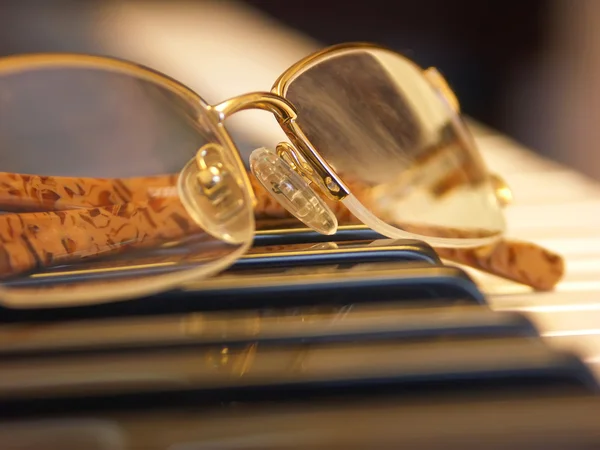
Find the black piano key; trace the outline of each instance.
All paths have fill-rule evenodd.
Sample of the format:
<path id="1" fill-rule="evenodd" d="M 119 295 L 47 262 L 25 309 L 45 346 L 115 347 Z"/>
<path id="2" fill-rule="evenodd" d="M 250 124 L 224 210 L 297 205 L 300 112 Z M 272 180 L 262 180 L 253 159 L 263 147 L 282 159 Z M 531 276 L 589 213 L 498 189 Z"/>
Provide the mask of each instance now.
<path id="1" fill-rule="evenodd" d="M 43 357 L 6 361 L 0 366 L 0 414 L 46 413 L 54 408 L 115 407 L 133 407 L 142 409 L 159 405 L 201 405 L 212 407 L 226 403 L 305 402 L 354 398 L 390 398 L 394 396 L 405 401 L 416 398 L 435 398 L 439 395 L 485 393 L 495 392 L 503 395 L 563 393 L 597 393 L 597 383 L 587 367 L 574 355 L 552 350 L 536 337 L 405 343 L 401 342 L 334 344 L 219 346 L 210 348 L 129 353 L 120 355 L 68 355 L 50 358 Z"/>
<path id="2" fill-rule="evenodd" d="M 431 247 L 424 242 L 415 240 L 366 239 L 358 241 L 303 243 L 264 245 L 255 245 L 244 255 L 237 260 L 226 272 L 233 273 L 243 270 L 270 270 L 301 266 L 338 265 L 352 266 L 361 263 L 394 262 L 415 262 L 441 264 L 439 257 Z M 130 261 L 127 255 L 110 259 L 91 260 L 70 266 L 60 266 L 49 268 L 30 277 L 7 280 L 3 283 L 10 287 L 50 287 L 64 283 L 76 283 L 82 281 L 98 281 L 139 276 L 159 275 L 181 270 L 188 270 L 203 263 L 202 254 L 192 259 L 180 248 L 166 248 L 153 251 L 151 256 Z M 119 271 L 114 271 L 115 263 L 119 263 Z M 106 267 L 111 268 L 110 272 L 105 271 Z M 167 265 L 162 263 L 169 261 Z"/>
<path id="3" fill-rule="evenodd" d="M 269 308 L 334 304 L 339 305 L 388 301 L 442 301 L 447 300 L 450 304 L 455 301 L 482 304 L 486 303 L 485 297 L 472 280 L 463 270 L 455 267 L 417 263 L 401 263 L 363 263 L 351 266 L 338 265 L 315 267 L 282 268 L 278 271 L 267 269 L 263 271 L 246 271 L 242 273 L 223 276 L 219 279 L 207 280 L 188 285 L 185 289 L 167 295 L 179 300 L 191 296 L 202 300 L 208 310 Z"/>
<path id="4" fill-rule="evenodd" d="M 441 264 L 441 260 L 433 248 L 424 242 L 416 240 L 370 239 L 363 240 L 326 240 L 319 242 L 267 243 L 253 246 L 248 253 L 241 258 L 231 267 L 230 271 L 241 270 L 246 268 L 259 269 L 313 265 L 340 264 L 351 265 L 361 263 L 392 262 L 421 262 L 435 264 Z"/>
<path id="5" fill-rule="evenodd" d="M 424 263 L 397 262 L 393 263 L 368 263 L 352 265 L 317 266 L 255 270 L 227 273 L 186 285 L 185 288 L 149 297 L 125 301 L 92 305 L 46 309 L 13 309 L 3 308 L 0 312 L 0 320 L 6 323 L 21 321 L 44 321 L 141 315 L 174 314 L 196 311 L 243 310 L 264 308 L 291 308 L 324 305 L 341 306 L 362 303 L 400 301 L 427 304 L 486 304 L 485 297 L 468 275 L 460 268 Z"/>
<path id="6" fill-rule="evenodd" d="M 318 308 L 286 314 L 258 311 L 223 313 L 197 313 L 177 316 L 73 321 L 49 324 L 13 324 L 0 327 L 0 358 L 62 354 L 72 352 L 117 352 L 217 345 L 264 344 L 277 344 L 320 343 L 412 340 L 512 336 L 536 336 L 537 331 L 532 323 L 523 315 L 511 312 L 494 312 L 484 306 L 421 308 L 405 308 L 400 304 L 360 305 L 338 308 Z"/>
<path id="7" fill-rule="evenodd" d="M 6 449 L 47 450 L 49 441 L 62 450 L 80 449 L 101 450 L 183 450 L 202 449 L 241 450 L 323 450 L 340 449 L 365 450 L 379 449 L 386 450 L 406 449 L 417 450 L 503 450 L 507 449 L 548 450 L 587 450 L 600 448 L 600 429 L 597 424 L 600 413 L 600 399 L 595 396 L 523 396 L 502 398 L 480 395 L 475 398 L 447 397 L 434 400 L 406 402 L 396 400 L 349 400 L 334 402 L 313 402 L 309 404 L 271 404 L 209 409 L 201 408 L 178 408 L 119 411 L 115 408 L 101 413 L 77 414 L 64 411 L 62 415 L 0 422 L 0 440 Z"/>

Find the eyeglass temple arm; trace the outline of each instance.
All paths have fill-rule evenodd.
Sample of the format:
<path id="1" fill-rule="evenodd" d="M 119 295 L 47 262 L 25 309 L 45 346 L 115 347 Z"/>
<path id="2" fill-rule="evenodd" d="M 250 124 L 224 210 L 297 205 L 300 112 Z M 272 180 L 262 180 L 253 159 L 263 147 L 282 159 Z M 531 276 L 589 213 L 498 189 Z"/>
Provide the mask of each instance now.
<path id="1" fill-rule="evenodd" d="M 152 198 L 169 198 L 178 196 L 175 190 L 178 174 L 174 174 L 144 177 L 107 179 L 100 178 L 56 177 L 19 174 L 15 173 L 0 172 L 0 210 L 12 212 L 33 211 L 45 211 L 66 210 L 76 208 L 92 208 L 120 204 L 130 202 L 142 202 Z M 512 200 L 512 191 L 500 176 L 492 174 L 491 177 L 498 200 L 503 205 L 509 204 Z"/>
<path id="2" fill-rule="evenodd" d="M 42 176 L 0 172 L 0 210 L 15 212 L 64 210 L 76 208 L 92 208 L 120 204 L 130 202 L 142 202 L 152 198 L 176 197 L 175 188 L 178 174 L 174 174 L 135 178 L 107 179 L 99 178 Z"/>
<path id="3" fill-rule="evenodd" d="M 98 208 L 38 213 L 7 214 L 0 217 L 0 278 L 10 277 L 41 268 L 77 262 L 88 257 L 107 255 L 132 248 L 155 247 L 167 242 L 181 240 L 190 235 L 190 229 L 198 235 L 203 232 L 188 218 L 183 207 L 176 198 L 155 200 L 145 203 L 129 203 Z M 502 240 L 496 244 L 476 249 L 436 249 L 441 257 L 459 263 L 542 290 L 552 289 L 564 274 L 564 263 L 561 257 L 531 243 Z"/>
<path id="4" fill-rule="evenodd" d="M 43 177 L 6 173 L 0 173 L 0 208 L 22 210 L 26 208 L 51 210 L 55 212 L 8 214 L 0 216 L 0 276 L 10 276 L 29 271 L 36 268 L 75 262 L 84 258 L 108 254 L 128 248 L 159 245 L 167 240 L 179 240 L 186 236 L 180 225 L 185 222 L 187 228 L 192 230 L 197 227 L 188 217 L 174 190 L 177 175 L 112 180 L 89 178 Z M 459 251 L 448 256 L 457 262 L 466 262 L 473 266 L 489 272 L 490 268 L 478 263 L 478 259 Z M 497 178 L 497 193 L 507 189 L 501 179 Z M 152 198 L 152 194 L 160 193 L 159 197 Z"/>
<path id="5" fill-rule="evenodd" d="M 92 256 L 101 256 L 128 249 L 156 246 L 188 237 L 191 231 L 202 233 L 187 217 L 183 205 L 175 198 L 155 199 L 142 203 L 133 202 L 88 209 L 75 209 L 63 211 L 10 214 L 0 215 L 0 279 L 13 276 L 41 268 L 76 262 Z"/>

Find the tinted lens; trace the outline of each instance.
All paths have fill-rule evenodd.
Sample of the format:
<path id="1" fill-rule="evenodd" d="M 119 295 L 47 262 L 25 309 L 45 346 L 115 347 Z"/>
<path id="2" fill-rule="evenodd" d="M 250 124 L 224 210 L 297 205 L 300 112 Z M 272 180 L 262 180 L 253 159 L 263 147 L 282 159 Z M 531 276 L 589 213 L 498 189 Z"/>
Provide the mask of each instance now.
<path id="1" fill-rule="evenodd" d="M 297 123 L 316 149 L 349 185 L 353 193 L 361 192 L 359 199 L 380 220 L 406 231 L 433 238 L 482 238 L 499 235 L 504 227 L 504 221 L 487 172 L 466 129 L 441 93 L 424 77 L 421 69 L 400 55 L 386 50 L 366 48 L 355 48 L 332 52 L 318 58 L 291 76 L 282 85 L 282 94 L 295 105 L 298 111 Z"/>
<path id="2" fill-rule="evenodd" d="M 127 64 L 100 59 L 72 57 L 33 57 L 0 60 L 0 209 L 7 213 L 0 216 L 1 258 L 0 273 L 5 280 L 4 298 L 27 300 L 32 292 L 69 303 L 92 298 L 111 298 L 143 294 L 166 288 L 187 279 L 208 275 L 232 262 L 250 244 L 253 234 L 253 217 L 246 176 L 227 135 L 212 120 L 203 101 L 187 89 L 151 71 Z M 88 277 L 85 271 L 59 280 L 47 273 L 56 273 L 58 265 L 68 264 L 60 269 L 70 273 L 75 263 L 103 273 L 102 277 Z"/>

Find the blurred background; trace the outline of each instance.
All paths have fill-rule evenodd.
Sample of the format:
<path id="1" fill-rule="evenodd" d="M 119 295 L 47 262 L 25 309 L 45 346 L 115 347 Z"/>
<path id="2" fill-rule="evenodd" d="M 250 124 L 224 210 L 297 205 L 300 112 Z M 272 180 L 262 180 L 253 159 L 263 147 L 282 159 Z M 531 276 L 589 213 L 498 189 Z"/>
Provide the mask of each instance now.
<path id="1" fill-rule="evenodd" d="M 248 91 L 269 89 L 277 76 L 298 59 L 323 46 L 348 41 L 371 41 L 394 48 L 422 65 L 438 67 L 455 90 L 466 114 L 514 138 L 539 153 L 569 165 L 592 177 L 600 179 L 600 88 L 600 0 L 509 0 L 484 2 L 475 0 L 319 1 L 220 0 L 204 1 L 24 1 L 4 0 L 0 5 L 0 55 L 28 52 L 59 51 L 94 53 L 129 59 L 156 68 L 189 85 L 211 103 Z M 232 118 L 234 137 L 243 140 L 242 150 L 275 143 L 281 137 L 274 121 L 263 113 L 250 112 Z"/>

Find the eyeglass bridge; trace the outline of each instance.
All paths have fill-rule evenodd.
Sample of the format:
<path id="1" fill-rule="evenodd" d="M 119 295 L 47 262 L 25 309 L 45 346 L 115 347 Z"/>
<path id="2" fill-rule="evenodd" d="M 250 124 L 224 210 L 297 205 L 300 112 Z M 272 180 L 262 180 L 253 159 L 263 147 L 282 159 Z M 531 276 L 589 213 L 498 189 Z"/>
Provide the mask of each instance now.
<path id="1" fill-rule="evenodd" d="M 256 92 L 239 96 L 225 101 L 210 108 L 216 114 L 219 122 L 240 111 L 254 109 L 264 110 L 272 113 L 292 143 L 282 142 L 277 145 L 277 154 L 289 164 L 293 170 L 302 176 L 308 181 L 317 185 L 327 197 L 333 200 L 342 200 L 350 193 L 348 188 L 329 165 L 317 152 L 296 123 L 297 113 L 293 105 L 284 98 L 269 92 Z"/>

